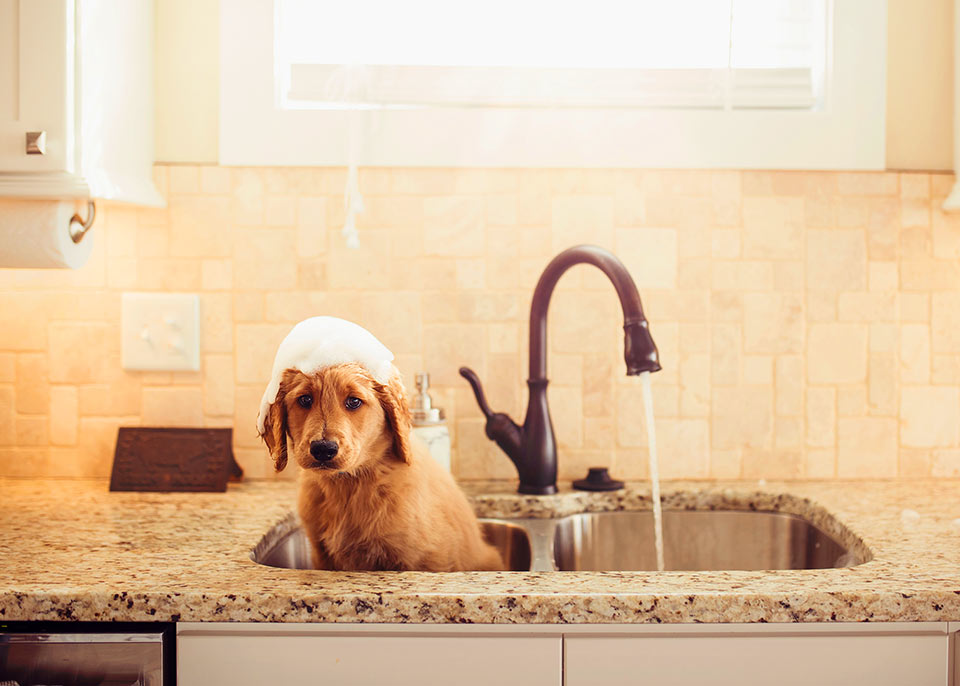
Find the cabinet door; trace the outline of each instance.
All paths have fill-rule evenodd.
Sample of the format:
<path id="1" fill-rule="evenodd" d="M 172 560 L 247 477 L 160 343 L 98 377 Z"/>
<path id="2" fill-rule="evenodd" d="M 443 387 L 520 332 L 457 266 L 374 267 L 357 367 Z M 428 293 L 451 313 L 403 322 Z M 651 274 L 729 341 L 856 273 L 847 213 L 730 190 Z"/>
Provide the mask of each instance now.
<path id="1" fill-rule="evenodd" d="M 40 172 L 71 171 L 74 165 L 74 79 L 76 50 L 73 44 L 74 26 L 73 3 L 66 0 L 0 0 L 0 172 Z M 46 131 L 46 154 L 27 155 L 25 147 L 27 131 Z"/>
<path id="2" fill-rule="evenodd" d="M 893 635 L 717 636 L 665 637 L 572 637 L 565 639 L 565 686 L 583 686 L 601 684 L 608 686 L 654 684 L 658 686 L 687 686 L 705 684 L 713 686 L 809 686 L 813 684 L 847 686 L 946 686 L 948 682 L 948 637 L 944 635 Z"/>
<path id="3" fill-rule="evenodd" d="M 420 636 L 296 635 L 179 635 L 177 644 L 178 678 L 179 686 L 239 686 L 273 684 L 288 686 L 386 684 L 393 686 L 415 685 L 420 686 L 456 684 L 460 686 L 561 686 L 561 637 Z"/>
<path id="4" fill-rule="evenodd" d="M 952 677 L 953 681 L 950 682 L 952 686 L 960 686 L 960 638 L 958 638 L 958 632 L 957 623 L 951 623 L 950 644 L 950 649 L 952 657 L 952 668 L 953 672 Z"/>

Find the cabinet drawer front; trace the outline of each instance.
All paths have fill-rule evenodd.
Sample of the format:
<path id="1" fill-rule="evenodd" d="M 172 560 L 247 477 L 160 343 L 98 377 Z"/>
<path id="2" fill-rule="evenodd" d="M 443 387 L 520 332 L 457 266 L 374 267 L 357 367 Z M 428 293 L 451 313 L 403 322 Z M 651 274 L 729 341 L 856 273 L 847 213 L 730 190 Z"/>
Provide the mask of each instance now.
<path id="1" fill-rule="evenodd" d="M 681 637 L 572 637 L 565 640 L 565 686 L 582 686 L 601 684 L 608 686 L 652 684 L 670 686 L 709 684 L 713 686 L 804 686 L 817 685 L 867 686 L 947 686 L 948 640 L 947 635 L 910 635 L 718 636 Z"/>
<path id="2" fill-rule="evenodd" d="M 178 683 L 182 686 L 238 686 L 272 684 L 291 686 L 386 684 L 393 686 L 440 684 L 518 686 L 561 686 L 561 637 L 532 637 L 354 636 L 271 636 L 189 635 L 178 637 Z"/>

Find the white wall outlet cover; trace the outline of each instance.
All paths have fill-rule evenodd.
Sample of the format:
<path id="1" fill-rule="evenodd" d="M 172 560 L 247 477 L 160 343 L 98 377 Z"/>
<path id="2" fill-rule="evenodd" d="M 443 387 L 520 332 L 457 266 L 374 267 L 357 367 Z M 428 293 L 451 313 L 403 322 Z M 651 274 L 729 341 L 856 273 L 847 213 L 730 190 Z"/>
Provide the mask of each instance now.
<path id="1" fill-rule="evenodd" d="M 194 294 L 142 293 L 123 293 L 122 298 L 122 366 L 128 370 L 170 371 L 197 371 L 200 367 L 199 344 L 199 296 Z"/>

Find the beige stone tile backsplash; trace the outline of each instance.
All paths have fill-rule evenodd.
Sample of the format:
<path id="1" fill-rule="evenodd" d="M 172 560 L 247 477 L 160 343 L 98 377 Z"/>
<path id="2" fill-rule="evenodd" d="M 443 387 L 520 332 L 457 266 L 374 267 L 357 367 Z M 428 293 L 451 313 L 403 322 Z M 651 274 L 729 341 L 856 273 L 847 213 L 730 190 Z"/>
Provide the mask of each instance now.
<path id="1" fill-rule="evenodd" d="M 359 173 L 366 209 L 359 217 L 361 249 L 349 250 L 342 239 L 344 170 L 157 166 L 157 181 L 170 203 L 164 210 L 104 206 L 92 236 L 97 243 L 90 263 L 78 272 L 0 269 L 0 476 L 107 476 L 119 425 L 234 426 L 237 457 L 250 477 L 272 477 L 270 463 L 255 433 L 255 414 L 277 344 L 297 320 L 321 313 L 349 318 L 369 328 L 392 349 L 409 384 L 418 369 L 432 373 L 435 400 L 446 409 L 454 444 L 453 469 L 460 479 L 514 477 L 512 465 L 484 435 L 482 417 L 457 368 L 467 364 L 483 378 L 491 405 L 520 419 L 525 406 L 529 301 L 537 278 L 552 254 L 575 243 L 597 243 L 620 255 L 639 286 L 665 369 L 653 378 L 662 474 L 668 478 L 812 478 L 960 476 L 960 218 L 938 210 L 954 179 L 946 174 L 605 170 L 368 169 Z M 624 375 L 620 308 L 612 288 L 597 270 L 576 266 L 560 282 L 550 310 L 550 401 L 560 446 L 560 478 L 579 478 L 589 465 L 609 465 L 620 478 L 646 477 L 646 438 L 639 380 Z M 202 371 L 194 373 L 137 373 L 120 368 L 120 294 L 130 290 L 197 292 L 202 304 Z"/>

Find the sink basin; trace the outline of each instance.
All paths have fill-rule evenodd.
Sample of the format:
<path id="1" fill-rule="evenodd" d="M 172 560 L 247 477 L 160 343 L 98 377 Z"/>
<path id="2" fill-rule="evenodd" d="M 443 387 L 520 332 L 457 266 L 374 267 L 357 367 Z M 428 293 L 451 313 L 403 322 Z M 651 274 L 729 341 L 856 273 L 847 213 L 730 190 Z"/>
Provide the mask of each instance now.
<path id="1" fill-rule="evenodd" d="M 866 561 L 802 517 L 776 512 L 725 510 L 663 510 L 665 569 L 680 571 L 816 569 L 857 565 Z M 656 570 L 652 511 L 575 514 L 555 519 L 480 519 L 485 538 L 499 550 L 510 571 L 633 571 Z M 313 569 L 308 541 L 295 516 L 291 515 L 267 532 L 251 553 L 254 562 L 273 567 L 300 569 Z"/>
<path id="2" fill-rule="evenodd" d="M 773 512 L 664 510 L 663 516 L 664 559 L 666 571 L 815 569 L 849 566 L 860 562 L 839 543 L 822 531 L 798 516 Z M 554 540 L 554 560 L 558 570 L 603 571 L 657 570 L 652 511 L 577 514 L 558 520 Z"/>
<path id="3" fill-rule="evenodd" d="M 253 561 L 266 566 L 297 569 L 313 569 L 308 539 L 294 516 L 289 517 L 269 531 L 258 544 L 251 554 Z M 531 549 L 527 534 L 521 526 L 502 520 L 480 519 L 486 540 L 496 547 L 510 570 L 530 571 L 531 567 Z"/>

